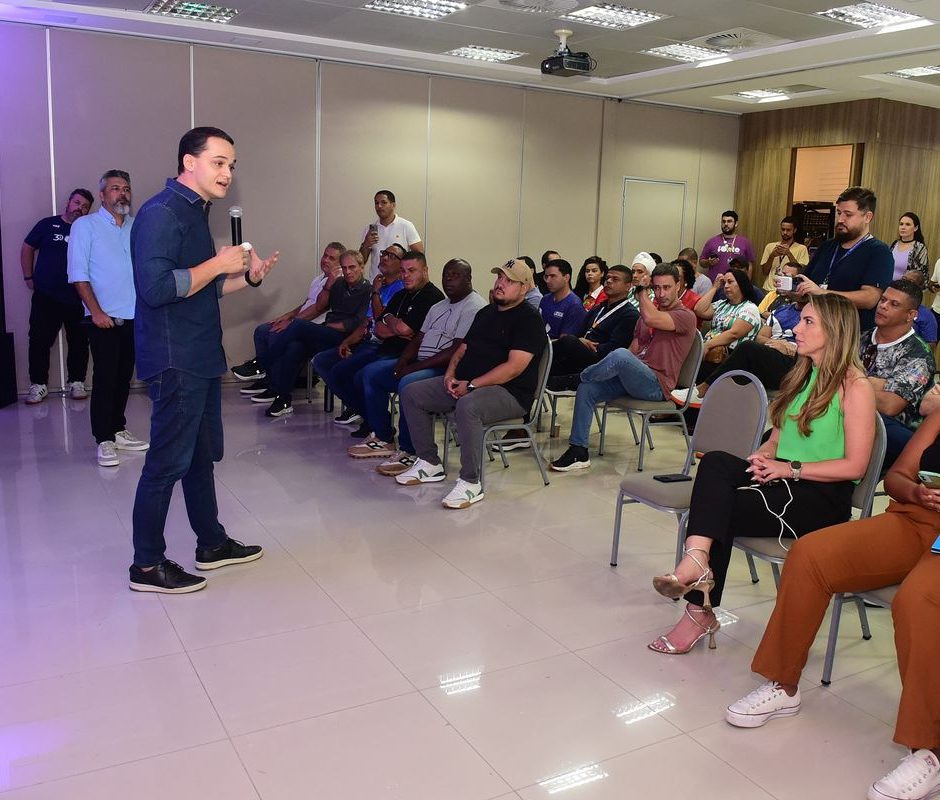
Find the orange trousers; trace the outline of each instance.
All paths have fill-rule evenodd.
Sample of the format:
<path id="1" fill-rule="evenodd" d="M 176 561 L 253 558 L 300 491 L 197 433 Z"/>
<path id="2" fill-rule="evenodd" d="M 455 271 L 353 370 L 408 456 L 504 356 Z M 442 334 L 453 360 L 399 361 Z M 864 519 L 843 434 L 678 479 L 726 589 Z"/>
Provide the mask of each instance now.
<path id="1" fill-rule="evenodd" d="M 884 514 L 819 530 L 800 538 L 790 549 L 783 571 L 776 605 L 752 664 L 752 670 L 770 680 L 788 684 L 797 684 L 833 593 L 864 591 L 899 583 L 901 587 L 892 604 L 896 646 L 902 689 L 894 740 L 912 749 L 940 747 L 940 691 L 936 688 L 940 672 L 940 556 L 929 552 L 940 531 L 940 515 L 917 505 L 892 501 Z"/>

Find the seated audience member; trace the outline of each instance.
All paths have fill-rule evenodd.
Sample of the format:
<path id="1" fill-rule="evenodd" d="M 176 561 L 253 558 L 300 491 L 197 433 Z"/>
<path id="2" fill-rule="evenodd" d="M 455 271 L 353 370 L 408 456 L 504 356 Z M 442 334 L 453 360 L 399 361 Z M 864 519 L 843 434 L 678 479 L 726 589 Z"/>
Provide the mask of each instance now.
<path id="1" fill-rule="evenodd" d="M 536 284 L 534 279 L 535 273 L 535 263 L 529 256 L 524 255 L 517 256 L 517 260 L 524 261 L 531 271 L 533 277 L 529 284 L 527 292 L 524 300 L 538 310 L 542 299 L 542 292 Z M 491 289 L 489 298 L 491 303 L 493 299 L 493 293 Z"/>
<path id="2" fill-rule="evenodd" d="M 874 328 L 861 334 L 859 349 L 863 365 L 875 390 L 876 403 L 886 427 L 887 435 L 887 449 L 884 462 L 886 469 L 894 462 L 922 419 L 918 411 L 923 396 L 932 383 L 935 363 L 931 349 L 915 333 L 912 324 L 922 297 L 920 289 L 912 282 L 903 279 L 892 282 L 884 292 L 876 308 Z"/>
<path id="3" fill-rule="evenodd" d="M 797 365 L 788 375 L 768 413 L 773 426 L 770 438 L 745 460 L 720 450 L 703 455 L 693 485 L 683 557 L 672 573 L 653 578 L 654 589 L 672 599 L 686 597 L 686 610 L 672 630 L 651 643 L 648 648 L 663 654 L 686 654 L 703 636 L 710 636 L 710 647 L 714 648 L 714 635 L 720 627 L 712 608 L 720 603 L 735 535 L 776 537 L 799 536 L 829 525 L 845 522 L 850 517 L 852 492 L 867 468 L 875 435 L 875 404 L 872 387 L 858 363 L 854 342 L 859 334 L 856 309 L 845 297 L 825 295 L 813 298 L 803 309 L 795 332 L 799 357 Z"/>
<path id="4" fill-rule="evenodd" d="M 625 265 L 615 265 L 609 269 L 605 282 L 606 300 L 596 306 L 588 313 L 579 336 L 563 335 L 554 343 L 551 370 L 547 388 L 553 391 L 575 390 L 580 380 L 580 371 L 597 362 L 617 348 L 629 347 L 633 339 L 635 326 L 639 316 L 638 310 L 626 301 L 632 282 L 632 272 Z"/>
<path id="5" fill-rule="evenodd" d="M 574 292 L 582 301 L 586 311 L 592 310 L 596 305 L 600 305 L 606 298 L 604 287 L 608 270 L 608 264 L 598 256 L 590 256 L 584 261 L 575 283 Z"/>
<path id="6" fill-rule="evenodd" d="M 530 273 L 525 263 L 514 259 L 491 271 L 497 275 L 493 292 L 494 301 L 478 312 L 463 342 L 452 357 L 443 377 L 416 382 L 406 386 L 401 396 L 401 404 L 418 458 L 414 465 L 394 478 L 398 483 L 406 486 L 443 481 L 445 474 L 434 439 L 434 419 L 437 414 L 453 413 L 460 445 L 460 476 L 453 489 L 442 501 L 446 508 L 466 508 L 484 498 L 480 479 L 483 427 L 508 419 L 522 418 L 532 407 L 537 389 L 540 358 L 548 343 L 541 317 L 524 300 Z"/>
<path id="7" fill-rule="evenodd" d="M 805 535 L 792 545 L 782 575 L 774 609 L 750 667 L 768 681 L 726 709 L 726 722 L 741 728 L 757 728 L 776 717 L 791 716 L 801 711 L 800 679 L 809 652 L 834 593 L 862 592 L 901 583 L 891 606 L 902 689 L 893 740 L 910 751 L 897 766 L 869 787 L 868 800 L 923 800 L 940 792 L 940 696 L 935 687 L 937 655 L 940 650 L 940 559 L 930 551 L 940 525 L 940 490 L 929 488 L 918 480 L 918 470 L 940 472 L 940 414 L 931 414 L 919 428 L 885 478 L 884 485 L 891 499 L 886 512 L 863 520 L 846 522 Z"/>
<path id="8" fill-rule="evenodd" d="M 931 348 L 935 347 L 938 341 L 938 328 L 936 319 L 929 309 L 922 302 L 918 307 L 917 314 L 913 326 L 916 332 Z M 926 281 L 924 274 L 917 270 L 910 270 L 904 274 L 904 278 L 911 281 L 923 291 Z"/>
<path id="9" fill-rule="evenodd" d="M 697 381 L 702 382 L 741 342 L 756 338 L 761 328 L 761 319 L 757 306 L 746 298 L 751 296 L 751 283 L 746 273 L 737 268 L 717 276 L 713 286 L 701 298 L 695 308 L 695 313 L 700 319 L 711 320 L 711 328 L 705 336 L 703 362 Z M 712 301 L 718 290 L 724 290 L 726 298 Z"/>
<path id="10" fill-rule="evenodd" d="M 251 401 L 277 403 L 279 415 L 291 412 L 291 395 L 300 366 L 312 356 L 336 345 L 365 318 L 370 296 L 370 284 L 363 276 L 363 257 L 359 251 L 347 250 L 339 257 L 343 279 L 335 281 L 328 292 L 321 293 L 314 305 L 308 312 L 312 320 L 326 311 L 325 322 L 316 324 L 308 319 L 294 319 L 282 333 L 274 339 L 269 348 L 259 359 L 268 389 L 251 397 Z"/>
<path id="11" fill-rule="evenodd" d="M 347 335 L 337 348 L 323 351 L 314 358 L 313 366 L 335 396 L 340 398 L 350 415 L 347 420 L 365 415 L 363 383 L 367 366 L 380 361 L 395 361 L 404 351 L 409 341 L 418 334 L 431 307 L 444 298 L 443 292 L 429 281 L 428 267 L 424 253 L 417 251 L 408 251 L 402 259 L 401 268 L 403 288 L 394 295 L 375 318 L 374 326 L 364 323 Z M 359 429 L 351 434 L 357 438 L 365 438 L 371 432 L 367 420 L 363 419 Z"/>
<path id="12" fill-rule="evenodd" d="M 564 259 L 555 259 L 547 264 L 543 271 L 544 281 L 549 291 L 541 300 L 539 309 L 550 338 L 554 341 L 563 335 L 575 335 L 580 332 L 586 315 L 582 302 L 571 289 L 572 266 Z"/>
<path id="13" fill-rule="evenodd" d="M 778 390 L 784 378 L 796 363 L 796 347 L 794 330 L 800 319 L 800 311 L 805 301 L 784 305 L 771 312 L 755 340 L 741 342 L 715 370 L 710 373 L 708 379 L 689 389 L 676 389 L 671 394 L 672 399 L 680 406 L 684 404 L 687 394 L 692 391 L 691 408 L 700 408 L 709 387 L 722 375 L 735 370 L 742 370 L 752 373 L 768 392 Z"/>
<path id="14" fill-rule="evenodd" d="M 656 302 L 651 301 L 644 292 L 640 294 L 640 319 L 637 323 L 633 340 L 628 349 L 620 348 L 610 353 L 597 363 L 584 369 L 577 391 L 568 448 L 562 456 L 549 465 L 553 471 L 567 471 L 591 467 L 587 446 L 594 409 L 597 404 L 625 395 L 640 400 L 664 400 L 675 387 L 678 375 L 696 334 L 696 316 L 678 300 L 680 270 L 673 264 L 660 264 L 653 269 L 652 284 Z"/>
<path id="15" fill-rule="evenodd" d="M 917 272 L 926 280 L 929 268 L 929 257 L 918 215 L 912 212 L 906 212 L 899 218 L 898 232 L 899 236 L 890 246 L 894 264 L 893 279 L 907 277 L 905 273 L 912 271 Z"/>
<path id="16" fill-rule="evenodd" d="M 774 279 L 779 276 L 787 274 L 783 269 L 786 265 L 795 263 L 799 265 L 798 271 L 809 263 L 809 254 L 805 245 L 795 241 L 797 226 L 795 218 L 791 216 L 785 216 L 780 223 L 780 240 L 771 242 L 766 245 L 759 261 L 760 273 L 766 276 L 763 285 L 763 290 L 770 292 L 774 287 Z"/>
<path id="17" fill-rule="evenodd" d="M 472 289 L 470 264 L 462 259 L 452 259 L 445 264 L 442 275 L 442 285 L 446 298 L 433 305 L 427 313 L 417 336 L 409 340 L 400 356 L 396 360 L 384 359 L 366 365 L 359 374 L 362 382 L 364 417 L 365 426 L 372 431 L 363 443 L 350 447 L 347 452 L 354 458 L 382 457 L 388 460 L 377 467 L 377 471 L 386 475 L 395 475 L 406 470 L 415 463 L 414 451 L 404 415 L 399 416 L 399 442 L 396 450 L 388 394 L 395 392 L 400 396 L 406 386 L 414 382 L 441 375 L 459 346 L 477 312 L 486 305 L 486 300 Z"/>
<path id="18" fill-rule="evenodd" d="M 549 290 L 545 281 L 544 271 L 549 262 L 561 258 L 558 252 L 552 249 L 544 251 L 540 259 L 542 270 L 540 273 L 535 273 L 533 267 L 533 275 L 535 285 L 543 295 L 548 294 Z"/>
<path id="19" fill-rule="evenodd" d="M 284 332 L 294 319 L 313 320 L 310 314 L 321 292 L 327 293 L 334 283 L 342 274 L 339 261 L 342 254 L 346 249 L 342 243 L 332 242 L 325 247 L 319 263 L 320 271 L 311 283 L 305 302 L 267 322 L 262 323 L 256 327 L 253 335 L 255 350 L 254 357 L 237 366 L 231 368 L 233 375 L 241 381 L 255 381 L 251 385 L 240 390 L 243 395 L 252 395 L 264 392 L 267 387 L 264 381 L 265 373 L 259 361 L 267 352 L 276 336 Z"/>
<path id="20" fill-rule="evenodd" d="M 641 252 L 634 257 L 631 267 L 633 279 L 633 285 L 628 297 L 628 302 L 639 310 L 639 295 L 644 292 L 649 299 L 653 301 L 653 292 L 650 286 L 651 280 L 651 273 L 656 265 L 649 253 Z"/>
<path id="21" fill-rule="evenodd" d="M 694 282 L 691 287 L 694 292 L 701 296 L 712 287 L 712 282 L 707 276 L 708 269 L 700 265 L 697 251 L 692 247 L 682 249 L 677 255 L 677 259 L 688 261 L 692 266 L 695 272 L 696 277 Z"/>
<path id="22" fill-rule="evenodd" d="M 746 295 L 750 300 L 756 304 L 761 303 L 765 296 L 765 292 L 752 282 L 751 285 L 750 294 Z M 747 268 L 748 264 L 744 259 L 738 258 L 732 258 L 729 262 L 730 267 L 734 269 L 738 269 L 747 273 Z M 720 291 L 716 297 L 718 299 L 724 299 L 723 293 Z"/>
<path id="23" fill-rule="evenodd" d="M 694 309 L 701 297 L 690 288 L 694 281 L 694 270 L 691 264 L 687 261 L 681 259 L 677 259 L 670 263 L 676 266 L 679 273 L 679 300 L 683 305 L 694 313 Z M 697 328 L 701 328 L 702 321 L 696 314 Z"/>

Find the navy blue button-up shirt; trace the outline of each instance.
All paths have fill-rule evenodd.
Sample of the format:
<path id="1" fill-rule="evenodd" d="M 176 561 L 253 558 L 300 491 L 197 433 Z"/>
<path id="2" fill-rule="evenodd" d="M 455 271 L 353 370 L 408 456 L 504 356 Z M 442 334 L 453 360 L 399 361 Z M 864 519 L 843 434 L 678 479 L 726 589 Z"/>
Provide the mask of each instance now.
<path id="1" fill-rule="evenodd" d="M 190 297 L 186 297 L 191 287 L 190 269 L 213 257 L 215 250 L 208 223 L 208 204 L 195 192 L 174 179 L 168 179 L 164 190 L 149 200 L 140 208 L 131 231 L 131 251 L 137 295 L 135 322 L 136 367 L 138 378 L 146 380 L 169 368 L 206 378 L 224 375 L 228 367 L 223 349 L 219 301 L 225 276 L 221 276 Z"/>

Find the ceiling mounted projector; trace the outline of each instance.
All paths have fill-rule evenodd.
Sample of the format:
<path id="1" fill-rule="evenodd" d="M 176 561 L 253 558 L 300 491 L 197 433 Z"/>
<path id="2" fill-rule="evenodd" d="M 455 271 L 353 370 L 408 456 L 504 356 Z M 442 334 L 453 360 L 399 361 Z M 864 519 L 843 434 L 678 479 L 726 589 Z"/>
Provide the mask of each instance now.
<path id="1" fill-rule="evenodd" d="M 561 29 L 553 31 L 559 39 L 559 46 L 554 55 L 543 60 L 541 64 L 541 72 L 548 75 L 567 76 L 583 75 L 592 71 L 596 66 L 596 61 L 586 52 L 572 53 L 567 44 L 568 37 L 574 34 L 571 30 Z"/>

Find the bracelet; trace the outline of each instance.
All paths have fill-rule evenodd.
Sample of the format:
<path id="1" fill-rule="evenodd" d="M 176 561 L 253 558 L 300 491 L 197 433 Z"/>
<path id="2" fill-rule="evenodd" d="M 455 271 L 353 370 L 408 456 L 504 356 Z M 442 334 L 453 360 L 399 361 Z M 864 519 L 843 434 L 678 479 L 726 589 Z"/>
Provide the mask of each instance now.
<path id="1" fill-rule="evenodd" d="M 253 282 L 250 277 L 250 270 L 246 270 L 244 277 L 247 284 L 254 288 L 260 287 L 263 281 L 263 279 L 256 282 Z"/>

